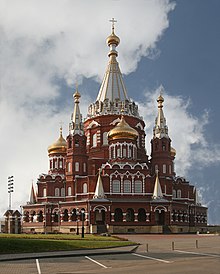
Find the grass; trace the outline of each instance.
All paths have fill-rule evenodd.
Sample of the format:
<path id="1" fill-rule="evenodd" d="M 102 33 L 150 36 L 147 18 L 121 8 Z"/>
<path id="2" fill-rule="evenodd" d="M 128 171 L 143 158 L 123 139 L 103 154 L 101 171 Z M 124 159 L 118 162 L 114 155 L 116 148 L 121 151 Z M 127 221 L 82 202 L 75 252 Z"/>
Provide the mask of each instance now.
<path id="1" fill-rule="evenodd" d="M 75 235 L 61 234 L 57 235 L 51 234 L 0 234 L 0 254 L 7 254 L 40 252 L 57 251 L 64 251 L 82 249 L 101 248 L 105 248 L 130 245 L 135 243 L 118 239 L 119 238 L 101 236 L 85 235 L 85 239 L 81 239 L 79 235 Z"/>

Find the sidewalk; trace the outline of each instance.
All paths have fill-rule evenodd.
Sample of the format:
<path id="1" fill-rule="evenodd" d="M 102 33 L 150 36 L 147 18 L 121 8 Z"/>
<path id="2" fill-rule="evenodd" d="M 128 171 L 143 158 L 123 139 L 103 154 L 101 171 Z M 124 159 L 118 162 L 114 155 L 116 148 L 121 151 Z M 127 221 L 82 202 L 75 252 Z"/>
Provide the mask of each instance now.
<path id="1" fill-rule="evenodd" d="M 21 260 L 32 259 L 46 258 L 67 257 L 85 256 L 92 255 L 102 255 L 119 254 L 123 254 L 135 252 L 135 251 L 138 246 L 139 245 L 131 245 L 133 246 L 117 247 L 102 249 L 85 249 L 69 251 L 55 251 L 51 252 L 31 253 L 12 254 L 8 254 L 0 255 L 0 262 L 7 261 Z"/>

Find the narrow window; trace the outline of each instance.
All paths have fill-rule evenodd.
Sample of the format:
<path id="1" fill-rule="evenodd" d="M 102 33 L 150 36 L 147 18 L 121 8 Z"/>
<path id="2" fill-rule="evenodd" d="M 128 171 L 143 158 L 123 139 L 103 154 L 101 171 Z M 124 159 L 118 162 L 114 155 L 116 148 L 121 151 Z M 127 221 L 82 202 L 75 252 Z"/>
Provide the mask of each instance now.
<path id="1" fill-rule="evenodd" d="M 84 183 L 83 186 L 83 193 L 87 193 L 88 191 L 87 187 L 87 183 Z"/>
<path id="2" fill-rule="evenodd" d="M 95 133 L 92 138 L 93 141 L 92 144 L 93 147 L 97 147 L 97 134 Z"/>
<path id="3" fill-rule="evenodd" d="M 59 197 L 60 193 L 59 192 L 59 188 L 55 188 L 55 197 Z"/>
<path id="4" fill-rule="evenodd" d="M 65 189 L 63 188 L 61 188 L 61 197 L 64 197 L 65 195 Z"/>
<path id="5" fill-rule="evenodd" d="M 124 183 L 124 193 L 131 193 L 131 181 L 127 180 L 125 180 Z"/>
<path id="6" fill-rule="evenodd" d="M 114 180 L 113 183 L 113 193 L 120 193 L 120 181 L 118 180 Z"/>
<path id="7" fill-rule="evenodd" d="M 79 162 L 75 162 L 75 171 L 78 172 L 79 170 Z"/>
<path id="8" fill-rule="evenodd" d="M 179 190 L 181 189 L 177 190 L 177 198 L 181 198 L 181 190 Z"/>
<path id="9" fill-rule="evenodd" d="M 163 173 L 166 173 L 166 164 L 163 164 Z"/>
<path id="10" fill-rule="evenodd" d="M 142 182 L 140 181 L 135 181 L 135 193 L 142 193 Z"/>
<path id="11" fill-rule="evenodd" d="M 86 172 L 86 163 L 83 163 L 83 172 Z"/>
<path id="12" fill-rule="evenodd" d="M 72 192 L 71 194 L 72 191 L 70 185 L 68 188 L 68 196 L 71 196 Z"/>
<path id="13" fill-rule="evenodd" d="M 103 135 L 103 145 L 108 145 L 108 137 L 107 136 L 108 132 L 104 132 Z"/>
<path id="14" fill-rule="evenodd" d="M 47 191 L 45 187 L 43 190 L 43 197 L 46 197 L 47 195 Z"/>

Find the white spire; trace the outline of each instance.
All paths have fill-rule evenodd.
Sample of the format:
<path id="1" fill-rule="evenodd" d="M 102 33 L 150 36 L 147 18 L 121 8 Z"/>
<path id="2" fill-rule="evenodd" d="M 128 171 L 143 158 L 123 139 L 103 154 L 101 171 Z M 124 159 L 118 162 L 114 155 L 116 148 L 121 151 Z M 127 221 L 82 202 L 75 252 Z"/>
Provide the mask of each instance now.
<path id="1" fill-rule="evenodd" d="M 78 89 L 76 86 L 76 91 L 73 95 L 74 99 L 74 110 L 72 114 L 71 121 L 71 123 L 69 125 L 69 130 L 72 135 L 78 134 L 80 135 L 84 135 L 83 125 L 82 120 L 82 116 L 80 112 L 79 103 L 79 99 L 81 96 L 79 92 L 78 93 Z"/>
<path id="2" fill-rule="evenodd" d="M 169 138 L 168 133 L 168 128 L 166 124 L 166 118 L 164 116 L 163 109 L 163 105 L 164 99 L 162 95 L 163 91 L 163 87 L 161 85 L 160 90 L 160 94 L 157 100 L 158 104 L 158 114 L 155 120 L 155 125 L 153 130 L 154 136 L 154 138 L 158 138 L 160 139 L 164 137 L 167 138 Z"/>
<path id="3" fill-rule="evenodd" d="M 33 181 L 32 180 L 32 185 L 30 197 L 30 204 L 33 204 L 37 202 L 37 196 L 34 189 Z"/>
<path id="4" fill-rule="evenodd" d="M 159 181 L 158 170 L 156 170 L 156 178 L 155 182 L 153 195 L 152 198 L 155 199 L 159 199 L 163 198 L 163 195 L 160 183 Z"/>
<path id="5" fill-rule="evenodd" d="M 104 199 L 106 198 L 103 187 L 101 176 L 101 171 L 100 169 L 99 173 L 96 186 L 95 193 L 93 197 L 93 199 Z"/>
<path id="6" fill-rule="evenodd" d="M 108 36 L 107 40 L 106 40 L 110 50 L 108 54 L 109 58 L 109 62 L 101 85 L 97 98 L 95 103 L 94 103 L 89 106 L 88 117 L 92 117 L 100 115 L 113 114 L 121 115 L 121 109 L 124 109 L 124 114 L 131 115 L 139 117 L 138 108 L 136 104 L 129 99 L 124 83 L 122 75 L 116 57 L 119 55 L 116 49 L 120 41 L 119 37 L 115 35 L 114 28 L 115 30 L 114 23 L 117 21 L 113 19 L 109 21 L 112 22 L 112 33 Z"/>

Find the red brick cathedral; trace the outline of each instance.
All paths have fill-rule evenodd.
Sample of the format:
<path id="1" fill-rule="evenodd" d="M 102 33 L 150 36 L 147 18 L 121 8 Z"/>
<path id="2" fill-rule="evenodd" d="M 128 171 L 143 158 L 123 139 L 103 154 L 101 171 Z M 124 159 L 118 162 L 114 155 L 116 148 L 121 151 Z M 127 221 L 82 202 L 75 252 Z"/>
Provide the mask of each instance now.
<path id="1" fill-rule="evenodd" d="M 69 134 L 64 140 L 61 127 L 59 139 L 48 148 L 49 162 L 49 170 L 47 174 L 40 174 L 37 183 L 37 195 L 32 185 L 30 202 L 23 206 L 23 219 L 22 226 L 23 232 L 50 232 L 77 233 L 85 229 L 85 233 L 100 233 L 104 232 L 113 233 L 140 233 L 193 232 L 207 226 L 207 208 L 198 203 L 195 187 L 182 177 L 175 176 L 174 163 L 176 151 L 172 148 L 165 117 L 163 111 L 164 98 L 161 93 L 157 99 L 158 107 L 158 112 L 155 122 L 151 144 L 151 156 L 147 155 L 145 145 L 145 123 L 139 113 L 137 104 L 129 99 L 117 60 L 118 53 L 116 49 L 121 39 L 115 35 L 113 24 L 111 35 L 107 38 L 109 62 L 96 101 L 88 106 L 88 113 L 84 123 L 80 111 L 80 95 L 77 89 L 74 95 L 74 108 L 69 126 Z"/>

